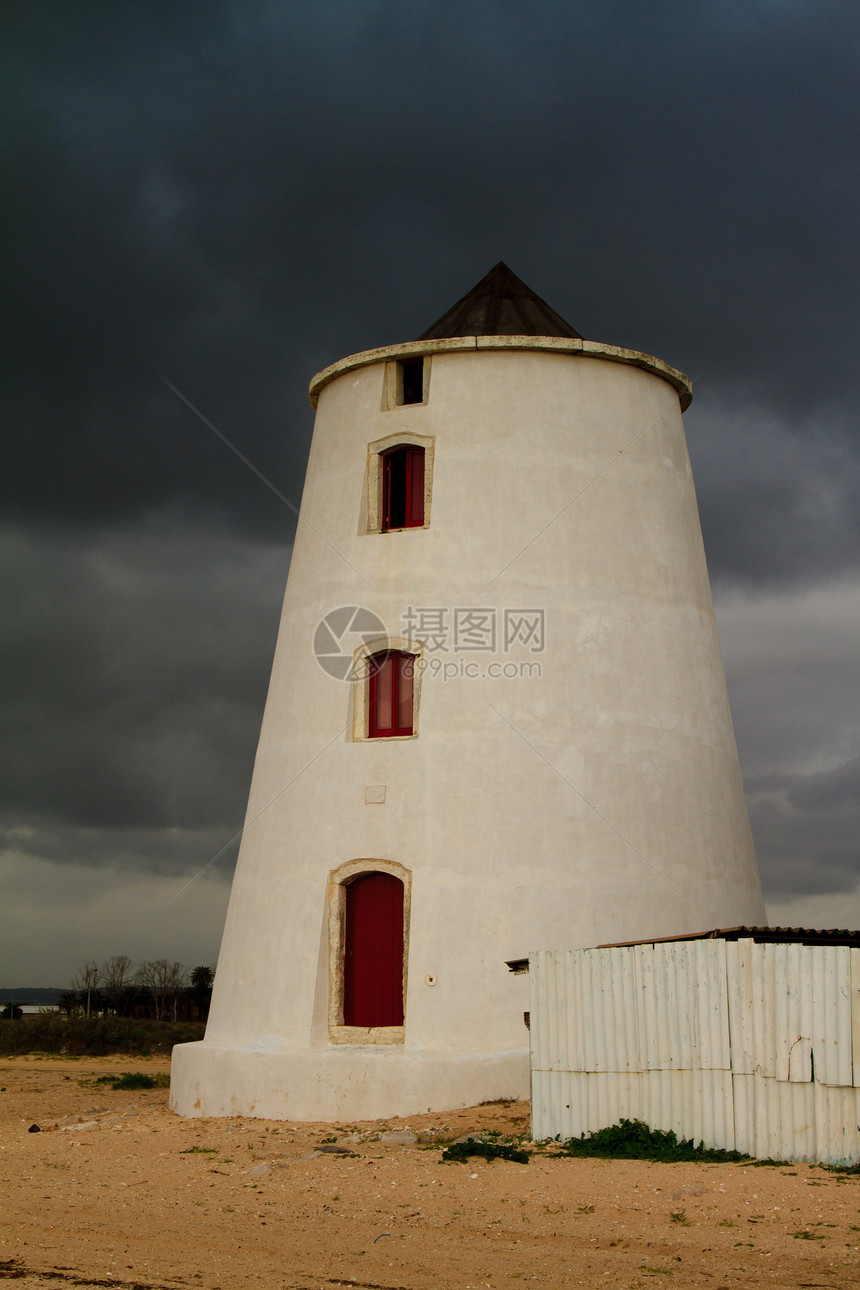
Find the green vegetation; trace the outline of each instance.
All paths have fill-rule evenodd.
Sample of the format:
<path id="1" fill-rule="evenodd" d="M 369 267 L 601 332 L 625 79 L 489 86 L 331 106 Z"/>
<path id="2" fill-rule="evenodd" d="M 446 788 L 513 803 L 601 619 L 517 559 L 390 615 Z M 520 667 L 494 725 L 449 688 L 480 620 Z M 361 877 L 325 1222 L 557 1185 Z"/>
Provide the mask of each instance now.
<path id="1" fill-rule="evenodd" d="M 481 1157 L 488 1160 L 501 1159 L 526 1164 L 530 1158 L 529 1152 L 501 1142 L 487 1142 L 469 1138 L 465 1142 L 453 1144 L 443 1151 L 441 1159 L 447 1162 L 465 1163 L 470 1157 Z"/>
<path id="2" fill-rule="evenodd" d="M 107 1075 L 98 1077 L 94 1083 L 108 1085 L 114 1090 L 127 1090 L 161 1088 L 169 1088 L 170 1082 L 170 1077 L 168 1073 L 158 1072 L 152 1075 L 139 1072 L 128 1072 L 118 1076 Z"/>
<path id="3" fill-rule="evenodd" d="M 704 1148 L 702 1143 L 694 1144 L 693 1140 L 679 1140 L 673 1131 L 652 1130 L 641 1121 L 622 1119 L 615 1125 L 561 1143 L 559 1149 L 560 1155 L 607 1158 L 640 1159 L 660 1161 L 741 1162 L 749 1159 L 736 1151 Z"/>
<path id="4" fill-rule="evenodd" d="M 138 1057 L 169 1054 L 174 1044 L 203 1039 L 205 1027 L 201 1022 L 173 1022 L 118 1017 L 113 1015 L 91 1016 L 74 1015 L 66 1017 L 55 1014 L 28 1015 L 13 1025 L 0 1026 L 0 1057 L 31 1053 L 46 1053 L 73 1056 L 103 1056 L 111 1054 L 125 1054 Z"/>

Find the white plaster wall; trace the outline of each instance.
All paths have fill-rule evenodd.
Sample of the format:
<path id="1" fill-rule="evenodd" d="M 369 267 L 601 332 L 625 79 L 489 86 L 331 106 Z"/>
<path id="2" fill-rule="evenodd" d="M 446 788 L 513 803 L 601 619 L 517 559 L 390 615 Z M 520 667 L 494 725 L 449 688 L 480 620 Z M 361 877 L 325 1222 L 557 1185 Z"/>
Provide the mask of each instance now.
<path id="1" fill-rule="evenodd" d="M 385 409 L 383 360 L 347 368 L 322 388 L 277 649 L 206 1039 L 175 1052 L 173 1103 L 184 1114 L 252 1113 L 307 1118 L 403 1113 L 458 1104 L 527 1090 L 527 980 L 510 975 L 504 962 L 535 949 L 569 948 L 765 921 L 730 717 L 677 389 L 656 372 L 580 352 L 561 352 L 531 339 L 522 349 L 434 347 L 426 404 Z M 497 655 L 540 663 L 543 675 L 506 680 L 424 677 L 417 739 L 353 742 L 349 688 L 320 670 L 311 648 L 316 625 L 327 612 L 353 603 L 374 611 L 397 637 L 407 606 L 546 608 L 546 647 L 542 654 Z M 359 858 L 396 860 L 414 872 L 404 1044 L 383 1054 L 359 1046 L 333 1054 L 327 1027 L 327 878 L 333 868 Z M 387 535 L 366 532 L 366 445 L 400 430 L 436 438 L 431 526 Z M 385 805 L 365 804 L 368 785 L 386 785 Z M 272 1092 L 272 1062 L 282 1071 L 289 1096 Z M 490 655 L 467 657 L 485 668 Z"/>

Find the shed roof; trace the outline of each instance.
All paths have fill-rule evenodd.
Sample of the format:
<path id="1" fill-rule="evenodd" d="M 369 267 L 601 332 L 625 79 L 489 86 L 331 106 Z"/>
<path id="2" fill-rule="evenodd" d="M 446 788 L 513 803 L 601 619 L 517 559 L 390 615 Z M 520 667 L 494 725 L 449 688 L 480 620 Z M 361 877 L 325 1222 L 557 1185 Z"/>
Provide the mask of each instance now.
<path id="1" fill-rule="evenodd" d="M 657 944 L 704 939 L 717 939 L 730 940 L 749 939 L 757 942 L 843 945 L 860 946 L 860 931 L 843 929 L 821 929 L 739 926 L 659 938 L 646 938 L 638 941 L 602 944 L 595 948 L 617 948 L 635 945 Z"/>
<path id="2" fill-rule="evenodd" d="M 843 945 L 860 948 L 860 930 L 737 926 L 658 938 L 648 938 L 628 942 L 606 943 L 593 947 L 577 947 L 603 949 L 674 943 L 706 939 L 716 939 L 731 940 L 748 939 L 761 943 L 794 943 L 806 945 Z M 528 971 L 528 957 L 505 961 L 509 970 L 516 974 Z"/>
<path id="3" fill-rule="evenodd" d="M 501 261 L 490 272 L 417 339 L 422 340 L 445 339 L 464 336 L 516 335 L 566 337 L 581 340 L 581 335 L 565 321 Z"/>

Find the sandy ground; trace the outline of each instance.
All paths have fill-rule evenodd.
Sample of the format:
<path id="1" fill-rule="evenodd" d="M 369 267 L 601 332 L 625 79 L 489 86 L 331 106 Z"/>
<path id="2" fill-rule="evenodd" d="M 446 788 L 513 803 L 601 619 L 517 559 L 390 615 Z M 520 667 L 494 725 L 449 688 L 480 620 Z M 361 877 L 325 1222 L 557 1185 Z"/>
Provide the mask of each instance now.
<path id="1" fill-rule="evenodd" d="M 183 1120 L 169 1113 L 166 1090 L 116 1092 L 94 1082 L 104 1073 L 168 1071 L 167 1060 L 0 1058 L 0 1275 L 24 1287 L 206 1288 L 271 1287 L 286 1290 L 321 1290 L 353 1286 L 365 1290 L 496 1290 L 536 1286 L 650 1287 L 668 1284 L 714 1290 L 757 1283 L 770 1287 L 860 1287 L 860 1180 L 809 1166 L 668 1165 L 554 1158 L 539 1152 L 525 1165 L 500 1161 L 442 1164 L 440 1141 L 478 1130 L 522 1134 L 527 1128 L 527 1104 L 499 1105 L 357 1126 L 303 1125 L 256 1120 Z M 311 1153 L 343 1139 L 355 1154 Z"/>

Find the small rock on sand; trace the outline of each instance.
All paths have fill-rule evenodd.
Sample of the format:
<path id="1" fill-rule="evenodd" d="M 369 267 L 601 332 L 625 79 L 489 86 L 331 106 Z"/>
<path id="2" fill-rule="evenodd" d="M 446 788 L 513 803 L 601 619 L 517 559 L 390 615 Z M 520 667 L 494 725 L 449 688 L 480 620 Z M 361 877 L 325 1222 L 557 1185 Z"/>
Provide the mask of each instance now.
<path id="1" fill-rule="evenodd" d="M 418 1137 L 416 1133 L 410 1129 L 400 1129 L 383 1132 L 380 1136 L 379 1141 L 383 1143 L 409 1145 L 414 1144 L 418 1141 Z"/>

